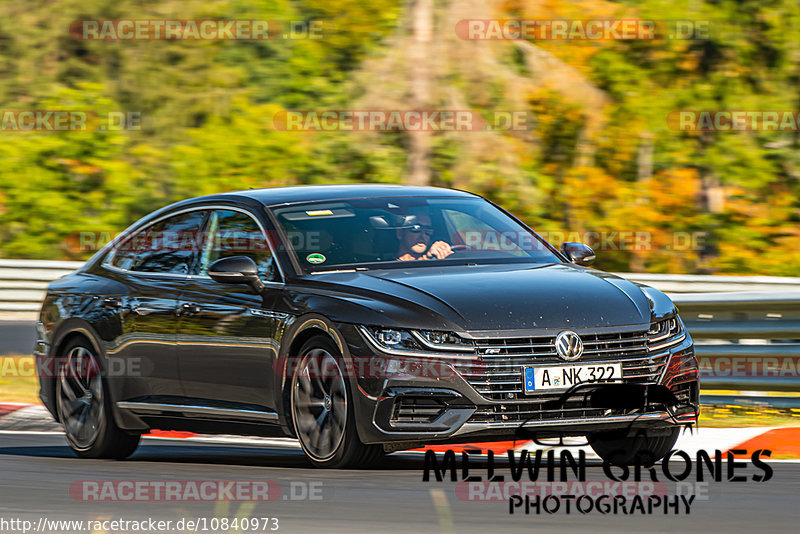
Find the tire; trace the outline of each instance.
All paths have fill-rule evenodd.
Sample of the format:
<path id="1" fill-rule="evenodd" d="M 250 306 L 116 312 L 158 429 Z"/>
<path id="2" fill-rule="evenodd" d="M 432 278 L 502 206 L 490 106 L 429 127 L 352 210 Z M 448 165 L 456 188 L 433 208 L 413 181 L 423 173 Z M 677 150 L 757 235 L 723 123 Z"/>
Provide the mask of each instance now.
<path id="1" fill-rule="evenodd" d="M 614 465 L 651 465 L 661 459 L 673 448 L 680 434 L 680 426 L 655 434 L 648 435 L 644 430 L 638 430 L 634 435 L 630 435 L 628 431 L 614 431 L 593 433 L 587 436 L 588 442 L 595 452 L 605 461 Z"/>
<path id="2" fill-rule="evenodd" d="M 290 384 L 290 407 L 293 428 L 304 452 L 314 466 L 324 468 L 341 468 L 370 467 L 383 458 L 384 453 L 382 445 L 368 445 L 361 442 L 357 434 L 355 416 L 347 377 L 342 371 L 342 357 L 334 342 L 327 336 L 319 335 L 311 338 L 303 344 L 299 352 L 299 360 Z"/>
<path id="3" fill-rule="evenodd" d="M 138 446 L 141 435 L 137 433 L 131 434 L 118 428 L 114 420 L 111 403 L 107 393 L 106 381 L 102 375 L 100 364 L 92 346 L 85 338 L 75 338 L 63 348 L 64 361 L 59 367 L 56 385 L 56 398 L 58 418 L 64 427 L 66 438 L 70 446 L 80 458 L 94 458 L 123 459 L 132 454 Z"/>

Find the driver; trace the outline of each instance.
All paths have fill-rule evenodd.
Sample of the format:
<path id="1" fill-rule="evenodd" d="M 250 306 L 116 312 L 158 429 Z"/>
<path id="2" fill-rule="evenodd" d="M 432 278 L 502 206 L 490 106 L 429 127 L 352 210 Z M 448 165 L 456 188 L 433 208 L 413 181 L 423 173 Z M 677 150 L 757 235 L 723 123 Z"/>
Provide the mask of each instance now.
<path id="1" fill-rule="evenodd" d="M 397 234 L 399 245 L 397 256 L 398 261 L 426 260 L 431 258 L 444 259 L 453 253 L 451 245 L 443 241 L 437 241 L 430 245 L 430 242 L 434 231 L 429 214 L 421 213 L 413 217 L 415 223 L 411 226 L 398 229 Z"/>

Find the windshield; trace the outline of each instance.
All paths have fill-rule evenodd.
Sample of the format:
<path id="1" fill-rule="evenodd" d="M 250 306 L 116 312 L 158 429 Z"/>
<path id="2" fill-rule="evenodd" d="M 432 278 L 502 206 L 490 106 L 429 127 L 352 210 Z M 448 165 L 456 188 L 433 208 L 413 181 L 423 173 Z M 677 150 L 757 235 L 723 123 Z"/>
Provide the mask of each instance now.
<path id="1" fill-rule="evenodd" d="M 410 261 L 416 266 L 463 264 L 531 263 L 552 263 L 561 261 L 539 237 L 488 202 L 479 198 L 388 197 L 304 203 L 276 208 L 272 211 L 282 228 L 298 262 L 306 272 L 361 268 L 382 268 L 407 265 Z"/>

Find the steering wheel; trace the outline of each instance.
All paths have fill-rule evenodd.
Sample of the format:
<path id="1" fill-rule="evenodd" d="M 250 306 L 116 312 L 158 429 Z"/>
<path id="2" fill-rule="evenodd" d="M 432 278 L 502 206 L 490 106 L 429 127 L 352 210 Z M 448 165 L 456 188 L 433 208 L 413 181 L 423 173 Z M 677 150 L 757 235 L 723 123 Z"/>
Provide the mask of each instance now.
<path id="1" fill-rule="evenodd" d="M 452 254 L 448 258 L 474 250 L 473 247 L 463 244 L 457 244 L 455 245 L 451 245 Z"/>
<path id="2" fill-rule="evenodd" d="M 459 244 L 455 245 L 450 246 L 452 253 L 444 259 L 453 257 L 453 256 L 463 252 L 473 250 L 473 248 L 468 246 L 464 244 Z M 434 257 L 428 258 L 425 259 L 436 259 L 435 255 Z"/>

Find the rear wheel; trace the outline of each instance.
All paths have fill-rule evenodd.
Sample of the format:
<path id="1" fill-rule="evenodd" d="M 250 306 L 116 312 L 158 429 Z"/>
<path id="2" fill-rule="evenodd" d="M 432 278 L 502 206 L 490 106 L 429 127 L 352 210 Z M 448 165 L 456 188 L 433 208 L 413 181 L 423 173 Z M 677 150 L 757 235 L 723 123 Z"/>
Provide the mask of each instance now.
<path id="1" fill-rule="evenodd" d="M 341 357 L 337 347 L 329 337 L 320 335 L 310 339 L 299 349 L 300 359 L 291 382 L 291 411 L 294 430 L 303 450 L 312 463 L 318 467 L 340 468 L 349 467 L 365 467 L 373 464 L 383 457 L 382 445 L 367 445 L 361 442 L 357 433 L 354 412 L 345 375 L 342 370 Z"/>
<path id="2" fill-rule="evenodd" d="M 595 432 L 587 436 L 588 442 L 593 449 L 604 461 L 616 465 L 651 465 L 664 457 L 674 446 L 679 436 L 680 426 L 655 433 L 650 433 L 640 430 L 631 436 L 627 430 L 623 431 Z"/>
<path id="3" fill-rule="evenodd" d="M 116 426 L 98 360 L 90 343 L 84 339 L 74 339 L 64 348 L 65 360 L 59 367 L 56 389 L 57 411 L 60 421 L 63 425 L 68 443 L 78 456 L 86 458 L 107 458 L 122 459 L 132 454 L 139 444 L 140 434 L 128 434 Z"/>

